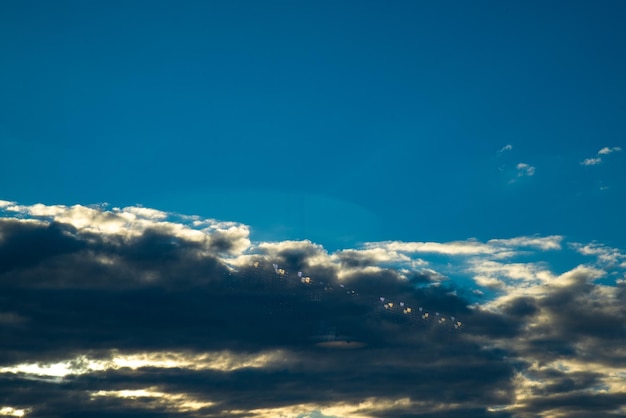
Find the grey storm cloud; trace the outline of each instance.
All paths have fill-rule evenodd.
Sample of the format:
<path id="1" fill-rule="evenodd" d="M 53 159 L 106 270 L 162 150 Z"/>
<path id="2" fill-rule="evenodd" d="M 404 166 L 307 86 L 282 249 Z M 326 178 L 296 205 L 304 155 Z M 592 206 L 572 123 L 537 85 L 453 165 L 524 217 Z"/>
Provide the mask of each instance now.
<path id="1" fill-rule="evenodd" d="M 251 242 L 247 225 L 166 213 L 139 207 L 109 209 L 102 206 L 22 206 L 3 201 L 0 236 L 0 415 L 38 417 L 107 416 L 264 417 L 285 416 L 373 417 L 531 417 L 543 411 L 570 416 L 610 416 L 626 403 L 624 339 L 624 285 L 601 286 L 592 281 L 602 272 L 599 267 L 578 268 L 559 276 L 542 272 L 534 265 L 524 270 L 518 263 L 506 262 L 517 250 L 561 251 L 561 237 L 530 237 L 486 242 L 420 243 L 368 243 L 365 247 L 330 253 L 310 241 Z M 500 279 L 498 297 L 482 300 L 447 277 L 464 272 L 482 283 Z M 458 270 L 448 271 L 428 260 L 428 255 L 451 257 Z M 527 285 L 515 289 L 505 275 L 527 279 Z M 525 272 L 553 281 L 537 284 Z M 495 262 L 502 278 L 484 278 L 496 270 Z"/>

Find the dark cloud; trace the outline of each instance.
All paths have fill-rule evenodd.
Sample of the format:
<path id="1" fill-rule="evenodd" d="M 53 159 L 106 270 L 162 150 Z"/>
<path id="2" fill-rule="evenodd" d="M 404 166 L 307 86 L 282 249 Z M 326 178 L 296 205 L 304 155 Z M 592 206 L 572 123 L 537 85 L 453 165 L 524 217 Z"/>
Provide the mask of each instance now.
<path id="1" fill-rule="evenodd" d="M 623 341 L 611 332 L 623 331 L 623 299 L 602 304 L 602 292 L 582 278 L 541 298 L 526 296 L 509 299 L 499 311 L 470 305 L 451 284 L 445 285 L 432 278 L 432 273 L 379 267 L 374 255 L 344 250 L 335 261 L 321 247 L 305 241 L 261 244 L 241 249 L 242 235 L 230 226 L 204 231 L 205 239 L 191 233 L 183 222 L 174 227 L 159 219 L 143 218 L 145 228 L 131 231 L 120 228 L 109 233 L 41 217 L 40 224 L 12 218 L 0 219 L 0 339 L 0 406 L 26 410 L 31 417 L 74 416 L 292 416 L 332 407 L 336 416 L 364 415 L 373 417 L 524 416 L 548 407 L 565 410 L 569 393 L 586 393 L 590 412 L 609 413 L 622 397 L 592 392 L 606 383 L 603 372 L 559 370 L 551 361 L 582 358 L 581 347 L 599 354 L 604 346 L 607 364 L 625 366 L 617 346 Z M 532 400 L 517 409 L 507 409 L 519 395 L 518 374 L 531 375 L 544 383 L 530 391 Z M 97 209 L 92 222 L 118 222 L 120 217 Z M 353 349 L 324 348 L 318 341 L 335 341 L 329 346 L 360 347 Z M 576 400 L 571 412 L 582 413 L 585 403 Z M 543 316 L 551 321 L 527 327 Z M 400 302 L 412 311 L 402 311 Z"/>
<path id="2" fill-rule="evenodd" d="M 84 245 L 73 237 L 77 230 L 70 225 L 53 222 L 46 224 L 32 224 L 17 220 L 2 220 L 0 240 L 0 274 L 18 268 L 31 268 L 45 260 L 58 255 L 75 252 Z"/>
<path id="3" fill-rule="evenodd" d="M 530 315 L 534 315 L 538 310 L 537 303 L 533 298 L 527 297 L 521 297 L 515 299 L 509 303 L 504 307 L 504 312 L 509 315 L 513 317 L 517 317 L 522 318 L 526 317 Z"/>

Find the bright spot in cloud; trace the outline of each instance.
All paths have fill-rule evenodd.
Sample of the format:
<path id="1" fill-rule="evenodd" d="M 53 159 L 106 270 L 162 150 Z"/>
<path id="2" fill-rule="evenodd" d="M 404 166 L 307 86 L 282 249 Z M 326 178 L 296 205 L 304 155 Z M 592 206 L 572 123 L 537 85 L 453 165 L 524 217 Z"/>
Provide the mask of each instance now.
<path id="1" fill-rule="evenodd" d="M 212 406 L 216 403 L 197 400 L 186 394 L 173 394 L 160 391 L 153 387 L 144 389 L 122 390 L 96 391 L 91 394 L 92 399 L 101 397 L 134 399 L 143 398 L 154 398 L 158 402 L 147 404 L 156 407 L 163 406 L 172 408 L 180 412 L 191 411 Z"/>
<path id="2" fill-rule="evenodd" d="M 109 359 L 91 359 L 86 356 L 79 356 L 73 359 L 60 361 L 55 363 L 24 363 L 0 368 L 0 373 L 22 373 L 31 376 L 61 378 L 68 376 L 74 376 L 108 370 L 116 370 L 124 368 L 129 368 L 134 370 L 146 367 L 163 368 L 181 368 L 193 370 L 212 370 L 231 371 L 246 368 L 264 368 L 290 361 L 286 353 L 279 351 L 263 352 L 255 354 L 239 354 L 226 351 L 195 354 L 176 352 L 160 352 L 129 354 L 124 355 L 116 353 Z"/>
<path id="3" fill-rule="evenodd" d="M 5 407 L 0 407 L 0 416 L 5 416 L 22 417 L 24 416 L 32 410 L 28 409 L 19 409 L 7 406 L 3 406 Z"/>

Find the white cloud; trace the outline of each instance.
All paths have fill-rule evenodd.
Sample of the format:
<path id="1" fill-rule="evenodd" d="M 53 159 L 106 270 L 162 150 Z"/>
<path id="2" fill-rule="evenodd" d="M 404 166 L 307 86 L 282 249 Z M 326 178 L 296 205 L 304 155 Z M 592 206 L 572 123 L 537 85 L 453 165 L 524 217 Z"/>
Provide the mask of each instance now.
<path id="1" fill-rule="evenodd" d="M 167 218 L 168 214 L 165 212 L 153 209 L 141 207 L 129 207 L 125 208 L 125 212 L 133 213 L 143 218 L 147 219 L 158 220 L 162 220 Z"/>
<path id="2" fill-rule="evenodd" d="M 410 253 L 429 253 L 451 255 L 464 255 L 491 254 L 497 251 L 494 247 L 477 241 L 459 241 L 446 243 L 428 242 L 412 242 L 389 241 L 385 242 L 373 242 L 364 244 L 369 248 L 376 248 L 381 247 L 391 251 L 396 251 Z"/>
<path id="3" fill-rule="evenodd" d="M 602 161 L 603 160 L 599 157 L 595 158 L 588 158 L 581 162 L 580 164 L 586 166 L 597 165 L 601 163 Z"/>
<path id="4" fill-rule="evenodd" d="M 600 156 L 604 155 L 608 155 L 615 152 L 619 152 L 623 149 L 618 146 L 614 147 L 604 147 L 598 151 L 595 157 L 587 158 L 580 163 L 581 165 L 586 166 L 598 165 L 603 161 Z"/>
<path id="5" fill-rule="evenodd" d="M 517 169 L 517 173 L 518 177 L 527 176 L 533 176 L 535 172 L 535 167 L 525 163 L 518 163 L 516 167 Z"/>
<path id="6" fill-rule="evenodd" d="M 555 235 L 543 237 L 535 236 L 524 236 L 506 239 L 493 239 L 488 241 L 487 243 L 493 245 L 497 245 L 509 247 L 531 247 L 543 250 L 560 250 L 563 236 Z"/>
<path id="7" fill-rule="evenodd" d="M 502 153 L 503 152 L 512 150 L 512 148 L 513 148 L 511 144 L 508 144 L 506 145 L 499 150 L 498 152 Z"/>
<path id="8" fill-rule="evenodd" d="M 582 255 L 589 256 L 595 256 L 597 261 L 597 265 L 603 268 L 612 268 L 618 266 L 623 267 L 624 263 L 626 263 L 626 254 L 622 253 L 619 249 L 606 246 L 597 242 L 593 242 L 585 245 L 578 243 L 570 243 L 569 247 Z"/>
<path id="9" fill-rule="evenodd" d="M 470 271 L 478 274 L 474 279 L 480 285 L 484 285 L 488 287 L 493 287 L 497 284 L 504 289 L 508 289 L 508 291 L 518 291 L 523 288 L 527 289 L 531 287 L 551 282 L 555 277 L 542 263 L 502 263 L 489 260 L 476 259 L 471 261 Z"/>
<path id="10" fill-rule="evenodd" d="M 527 247 L 534 248 L 545 251 L 550 250 L 557 250 L 561 249 L 561 242 L 564 237 L 557 235 L 543 237 L 537 236 L 523 236 L 505 239 L 493 239 L 483 243 L 472 239 L 464 241 L 457 241 L 444 243 L 432 242 L 405 242 L 399 241 L 369 242 L 364 245 L 369 249 L 383 248 L 387 251 L 394 254 L 398 252 L 403 253 L 429 253 L 456 256 L 491 255 L 495 258 L 499 259 L 512 257 L 520 253 L 519 248 Z"/>
<path id="11" fill-rule="evenodd" d="M 474 276 L 474 280 L 479 286 L 492 289 L 500 289 L 504 287 L 504 282 L 497 278 L 490 276 L 480 275 Z M 482 292 L 478 291 L 479 292 L 482 294 Z"/>
<path id="12" fill-rule="evenodd" d="M 614 152 L 618 152 L 622 150 L 621 147 L 604 147 L 598 151 L 598 155 L 607 155 Z"/>

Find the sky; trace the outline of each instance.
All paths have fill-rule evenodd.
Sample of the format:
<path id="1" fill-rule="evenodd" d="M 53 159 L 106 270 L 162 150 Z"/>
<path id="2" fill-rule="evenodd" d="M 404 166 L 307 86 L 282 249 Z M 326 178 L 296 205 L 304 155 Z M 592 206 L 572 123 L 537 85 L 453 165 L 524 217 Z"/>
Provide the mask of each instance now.
<path id="1" fill-rule="evenodd" d="M 626 226 L 623 217 L 626 195 L 626 3 L 618 1 L 442 1 L 438 2 L 306 1 L 156 1 L 100 2 L 11 0 L 0 3 L 0 332 L 0 416 L 55 417 L 59 416 L 372 418 L 377 417 L 612 417 L 626 414 Z"/>

